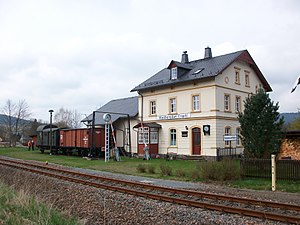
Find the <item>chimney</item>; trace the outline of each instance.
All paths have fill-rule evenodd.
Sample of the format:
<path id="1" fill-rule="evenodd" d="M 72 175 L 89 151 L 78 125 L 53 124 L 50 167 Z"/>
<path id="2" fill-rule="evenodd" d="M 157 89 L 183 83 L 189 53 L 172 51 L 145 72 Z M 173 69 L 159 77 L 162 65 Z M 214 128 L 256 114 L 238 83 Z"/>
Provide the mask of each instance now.
<path id="1" fill-rule="evenodd" d="M 205 50 L 204 60 L 205 59 L 213 58 L 212 57 L 212 52 L 210 47 L 206 47 Z"/>
<path id="2" fill-rule="evenodd" d="M 181 63 L 188 63 L 189 61 L 187 51 L 184 51 L 182 55 Z"/>

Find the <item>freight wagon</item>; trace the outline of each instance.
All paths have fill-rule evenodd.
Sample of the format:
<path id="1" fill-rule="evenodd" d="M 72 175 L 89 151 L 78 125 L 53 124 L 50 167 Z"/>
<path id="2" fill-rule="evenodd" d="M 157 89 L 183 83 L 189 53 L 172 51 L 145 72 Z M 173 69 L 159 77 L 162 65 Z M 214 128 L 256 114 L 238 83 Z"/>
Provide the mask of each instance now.
<path id="1" fill-rule="evenodd" d="M 100 157 L 104 154 L 103 150 L 105 146 L 105 132 L 104 128 L 93 128 L 95 129 L 87 128 L 65 129 L 59 128 L 53 124 L 51 130 L 49 125 L 42 125 L 37 128 L 37 148 L 38 146 L 43 154 L 45 150 L 52 150 L 51 154 L 52 153 L 61 153 L 69 155 L 75 152 L 79 155 L 82 156 Z M 52 133 L 52 144 L 51 141 L 51 131 Z"/>
<path id="2" fill-rule="evenodd" d="M 95 128 L 94 131 L 92 129 L 88 128 L 80 128 L 76 129 L 61 129 L 60 132 L 60 141 L 59 143 L 60 149 L 63 153 L 64 154 L 70 154 L 74 152 L 78 152 L 78 155 L 83 156 L 87 156 L 88 154 L 92 154 L 92 156 L 96 156 L 100 157 L 102 155 L 101 152 L 105 145 L 105 132 L 103 128 Z"/>

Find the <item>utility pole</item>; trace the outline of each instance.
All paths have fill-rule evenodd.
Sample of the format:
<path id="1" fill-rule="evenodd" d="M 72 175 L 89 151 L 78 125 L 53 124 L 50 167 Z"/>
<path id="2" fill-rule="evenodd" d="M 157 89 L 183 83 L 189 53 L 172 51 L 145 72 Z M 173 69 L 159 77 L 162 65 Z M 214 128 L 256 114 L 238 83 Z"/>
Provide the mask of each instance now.
<path id="1" fill-rule="evenodd" d="M 51 109 L 49 110 L 50 116 L 50 144 L 49 142 L 50 146 L 50 154 L 52 154 L 52 143 L 53 145 L 52 140 L 53 140 L 52 133 L 52 113 L 55 111 Z"/>

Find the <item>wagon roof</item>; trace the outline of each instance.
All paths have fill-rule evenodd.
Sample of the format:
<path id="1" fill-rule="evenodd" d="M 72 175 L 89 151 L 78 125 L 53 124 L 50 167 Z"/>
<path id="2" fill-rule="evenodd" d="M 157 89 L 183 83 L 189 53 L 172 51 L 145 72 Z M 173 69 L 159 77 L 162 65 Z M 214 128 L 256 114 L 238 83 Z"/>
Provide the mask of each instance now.
<path id="1" fill-rule="evenodd" d="M 46 129 L 50 128 L 50 124 L 45 124 L 38 126 L 37 131 L 37 132 L 42 131 Z M 57 126 L 53 124 L 52 123 L 52 128 L 57 128 Z"/>

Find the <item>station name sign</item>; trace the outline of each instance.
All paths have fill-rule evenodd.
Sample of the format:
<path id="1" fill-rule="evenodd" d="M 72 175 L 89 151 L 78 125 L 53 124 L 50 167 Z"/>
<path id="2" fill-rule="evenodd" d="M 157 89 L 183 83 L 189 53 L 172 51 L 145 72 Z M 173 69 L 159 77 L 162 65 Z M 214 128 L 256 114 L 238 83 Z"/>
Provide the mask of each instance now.
<path id="1" fill-rule="evenodd" d="M 224 135 L 224 141 L 236 141 L 237 137 L 236 139 L 236 135 Z"/>
<path id="2" fill-rule="evenodd" d="M 185 113 L 183 114 L 166 115 L 163 115 L 157 116 L 157 120 L 166 120 L 179 119 L 190 118 L 191 116 L 191 114 L 189 113 Z"/>

